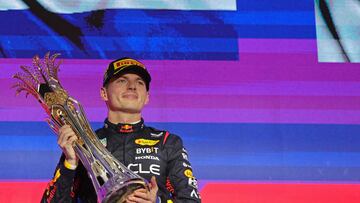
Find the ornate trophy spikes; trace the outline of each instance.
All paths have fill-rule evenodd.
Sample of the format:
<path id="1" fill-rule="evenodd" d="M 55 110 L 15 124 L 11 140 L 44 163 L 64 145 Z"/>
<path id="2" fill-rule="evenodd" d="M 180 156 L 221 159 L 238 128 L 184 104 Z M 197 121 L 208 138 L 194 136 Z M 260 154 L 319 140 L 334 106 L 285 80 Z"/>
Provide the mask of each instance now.
<path id="1" fill-rule="evenodd" d="M 105 203 L 124 202 L 127 196 L 137 189 L 142 188 L 148 189 L 147 181 L 142 178 L 130 170 L 118 161 L 112 156 L 98 139 L 96 135 L 92 129 L 81 105 L 78 101 L 68 95 L 62 87 L 58 79 L 58 74 L 60 63 L 55 63 L 56 59 L 60 54 L 55 54 L 51 56 L 47 52 L 43 61 L 37 56 L 33 57 L 33 67 L 21 66 L 22 72 L 16 73 L 13 77 L 19 80 L 14 86 L 17 95 L 23 91 L 34 96 L 41 104 L 49 116 L 47 121 L 52 130 L 58 135 L 58 129 L 67 124 L 71 126 L 78 138 L 75 144 L 74 149 L 77 155 L 86 169 L 97 193 L 99 202 Z"/>
<path id="2" fill-rule="evenodd" d="M 21 80 L 11 87 L 16 88 L 16 95 L 19 95 L 22 91 L 26 91 L 26 97 L 31 94 L 40 102 L 42 106 L 49 115 L 50 107 L 46 105 L 43 96 L 40 92 L 40 87 L 47 88 L 49 85 L 48 81 L 53 80 L 58 81 L 58 80 L 57 75 L 61 61 L 58 64 L 54 65 L 54 60 L 61 54 L 53 54 L 49 59 L 49 51 L 45 56 L 46 57 L 43 63 L 37 55 L 33 57 L 33 67 L 25 66 L 19 66 L 23 71 L 23 73 L 20 72 L 15 74 L 13 77 L 19 80 Z M 60 83 L 58 82 L 58 86 L 62 89 Z"/>

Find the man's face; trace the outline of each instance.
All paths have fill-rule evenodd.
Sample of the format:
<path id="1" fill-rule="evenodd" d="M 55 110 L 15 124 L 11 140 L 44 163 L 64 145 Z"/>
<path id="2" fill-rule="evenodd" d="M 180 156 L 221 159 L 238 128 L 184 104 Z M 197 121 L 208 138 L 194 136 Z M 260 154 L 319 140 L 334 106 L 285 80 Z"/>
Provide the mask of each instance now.
<path id="1" fill-rule="evenodd" d="M 117 111 L 129 113 L 140 113 L 145 104 L 147 104 L 149 99 L 149 95 L 146 89 L 146 85 L 142 78 L 135 74 L 130 73 L 122 75 L 118 78 L 110 80 L 108 86 L 101 89 L 101 95 L 103 99 L 107 104 L 110 111 Z"/>

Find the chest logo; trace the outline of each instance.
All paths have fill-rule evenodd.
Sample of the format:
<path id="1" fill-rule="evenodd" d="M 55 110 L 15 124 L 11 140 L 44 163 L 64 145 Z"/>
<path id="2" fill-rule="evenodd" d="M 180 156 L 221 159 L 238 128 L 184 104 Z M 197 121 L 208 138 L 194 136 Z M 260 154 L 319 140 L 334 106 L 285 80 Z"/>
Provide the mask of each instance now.
<path id="1" fill-rule="evenodd" d="M 130 125 L 122 125 L 119 131 L 123 133 L 128 133 L 133 132 L 133 127 Z"/>
<path id="2" fill-rule="evenodd" d="M 137 139 L 136 138 L 135 143 L 142 146 L 153 146 L 157 144 L 160 140 L 156 140 L 142 139 Z"/>

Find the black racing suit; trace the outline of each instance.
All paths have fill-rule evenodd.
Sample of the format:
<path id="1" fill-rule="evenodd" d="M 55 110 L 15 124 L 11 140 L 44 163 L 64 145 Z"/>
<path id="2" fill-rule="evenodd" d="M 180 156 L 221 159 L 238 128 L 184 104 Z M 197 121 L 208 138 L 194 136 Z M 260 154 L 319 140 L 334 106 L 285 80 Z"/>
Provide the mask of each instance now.
<path id="1" fill-rule="evenodd" d="M 96 133 L 100 140 L 113 155 L 113 156 L 130 169 L 149 181 L 153 175 L 156 178 L 159 189 L 157 195 L 157 202 L 167 203 L 172 202 L 200 202 L 200 195 L 197 188 L 197 180 L 192 174 L 192 169 L 187 157 L 187 153 L 183 145 L 181 138 L 174 134 L 170 134 L 166 131 L 160 131 L 150 127 L 145 126 L 143 120 L 136 124 L 131 125 L 127 124 L 112 124 L 106 118 L 104 127 L 97 130 Z M 71 170 L 65 167 L 64 163 L 65 157 L 62 155 L 56 169 L 53 180 L 49 182 L 42 198 L 42 202 L 97 202 L 96 193 L 84 166 L 80 163 L 76 170 Z"/>

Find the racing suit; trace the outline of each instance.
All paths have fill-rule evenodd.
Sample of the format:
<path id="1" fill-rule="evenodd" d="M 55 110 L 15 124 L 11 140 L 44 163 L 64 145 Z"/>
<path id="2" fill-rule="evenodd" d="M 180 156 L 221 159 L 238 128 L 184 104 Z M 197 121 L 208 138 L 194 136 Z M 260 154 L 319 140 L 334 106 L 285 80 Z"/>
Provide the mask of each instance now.
<path id="1" fill-rule="evenodd" d="M 157 195 L 157 202 L 201 202 L 197 186 L 197 179 L 193 176 L 191 166 L 188 160 L 187 153 L 183 145 L 181 138 L 166 131 L 160 131 L 150 127 L 145 126 L 143 119 L 138 123 L 134 124 L 116 124 L 110 123 L 106 118 L 104 126 L 96 131 L 98 137 L 112 155 L 131 170 L 149 181 L 153 175 L 156 178 L 159 189 Z M 42 202 L 97 202 L 97 195 L 84 167 L 79 161 L 79 166 L 74 170 L 69 169 L 64 165 L 65 157 L 66 156 L 62 155 L 55 171 L 53 179 L 49 182 L 42 198 Z"/>

